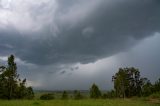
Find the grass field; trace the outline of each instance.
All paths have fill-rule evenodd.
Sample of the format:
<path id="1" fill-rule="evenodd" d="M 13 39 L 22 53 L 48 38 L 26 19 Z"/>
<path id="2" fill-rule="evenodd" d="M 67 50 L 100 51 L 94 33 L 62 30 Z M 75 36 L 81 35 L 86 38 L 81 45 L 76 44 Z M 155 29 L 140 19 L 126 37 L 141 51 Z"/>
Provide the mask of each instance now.
<path id="1" fill-rule="evenodd" d="M 9 100 L 11 101 L 5 100 L 0 100 L 0 106 L 160 106 L 160 102 L 159 93 L 157 93 L 151 96 L 152 97 L 142 98 L 137 98 L 137 97 L 130 99 L 89 99 L 89 95 L 88 92 L 84 92 L 82 93 L 84 98 L 81 100 L 74 100 L 73 97 L 73 92 L 70 92 L 69 95 L 69 99 L 67 100 L 61 100 L 61 98 L 62 92 L 37 92 L 36 91 L 34 100 Z M 39 99 L 42 94 L 46 94 L 47 93 L 54 93 L 56 99 L 52 100 L 41 100 Z"/>
<path id="2" fill-rule="evenodd" d="M 0 100 L 0 106 L 160 106 L 160 104 L 156 102 L 152 101 L 135 100 L 127 99 L 113 99 L 109 100 L 111 99 L 103 100 L 102 99 L 96 100 L 86 99 L 84 100 L 50 100 L 46 101 L 45 99 L 45 101 L 39 100 L 13 100 L 9 101 L 5 100 Z"/>

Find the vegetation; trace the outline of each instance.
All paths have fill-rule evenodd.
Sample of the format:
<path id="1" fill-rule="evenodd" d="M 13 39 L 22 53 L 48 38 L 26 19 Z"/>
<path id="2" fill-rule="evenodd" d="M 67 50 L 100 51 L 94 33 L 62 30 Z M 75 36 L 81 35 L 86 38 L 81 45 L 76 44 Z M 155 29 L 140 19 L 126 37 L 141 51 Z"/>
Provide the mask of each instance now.
<path id="1" fill-rule="evenodd" d="M 149 97 L 153 99 L 159 99 L 160 101 L 160 92 L 156 92 L 156 93 L 151 94 Z"/>
<path id="2" fill-rule="evenodd" d="M 62 99 L 68 99 L 68 95 L 67 91 L 63 91 L 62 95 Z"/>
<path id="3" fill-rule="evenodd" d="M 49 93 L 48 94 L 44 94 L 40 96 L 40 99 L 43 100 L 50 100 L 54 99 L 54 94 L 52 93 L 53 94 Z"/>
<path id="4" fill-rule="evenodd" d="M 104 92 L 100 91 L 99 87 L 94 83 L 89 90 L 89 91 L 86 95 L 82 92 L 75 90 L 74 92 L 64 91 L 56 94 L 56 95 L 52 93 L 44 93 L 40 95 L 34 100 L 33 101 L 34 95 L 34 93 L 32 87 L 27 87 L 26 84 L 26 79 L 23 79 L 23 80 L 19 78 L 19 74 L 17 72 L 17 67 L 15 62 L 14 61 L 14 57 L 12 54 L 9 58 L 8 56 L 8 61 L 6 66 L 0 66 L 0 99 L 33 99 L 31 100 L 25 100 L 21 101 L 17 100 L 8 101 L 4 100 L 0 100 L 0 106 L 16 106 L 14 105 L 32 106 L 37 105 L 50 106 L 54 104 L 56 106 L 96 106 L 100 105 L 107 106 L 117 106 L 117 102 L 119 106 L 159 106 L 160 102 L 160 79 L 158 80 L 153 84 L 146 78 L 141 77 L 140 72 L 139 70 L 133 67 L 127 68 L 120 68 L 116 74 L 112 77 L 112 80 L 114 84 L 114 89 L 110 91 Z M 43 100 L 51 100 L 49 101 L 41 101 Z M 137 99 L 132 99 L 132 97 L 136 98 Z M 120 98 L 124 98 L 125 99 L 120 99 Z M 142 99 L 139 98 L 141 97 Z"/>
<path id="5" fill-rule="evenodd" d="M 102 95 L 103 100 L 104 99 L 109 98 L 115 98 L 116 96 L 116 94 L 114 90 L 110 90 L 112 91 L 108 91 Z"/>
<path id="6" fill-rule="evenodd" d="M 134 68 L 135 67 L 130 67 L 132 68 L 120 68 L 118 72 L 112 77 L 112 79 L 114 83 L 114 88 L 116 92 L 116 96 L 119 97 L 123 97 L 123 98 L 127 97 L 138 96 L 142 96 L 143 93 L 149 93 L 150 95 L 150 90 L 149 92 L 150 86 L 150 81 L 146 78 L 142 78 L 140 74 L 140 71 L 139 70 Z"/>
<path id="7" fill-rule="evenodd" d="M 90 89 L 90 97 L 96 99 L 101 97 L 101 92 L 96 84 L 93 84 L 91 88 Z"/>
<path id="8" fill-rule="evenodd" d="M 83 97 L 80 92 L 80 91 L 75 90 L 74 93 L 74 99 L 78 100 L 83 98 Z"/>
<path id="9" fill-rule="evenodd" d="M 160 79 L 157 81 L 156 81 L 153 87 L 153 92 L 160 92 Z"/>
<path id="10" fill-rule="evenodd" d="M 26 87 L 26 79 L 21 80 L 19 77 L 19 74 L 17 74 L 17 67 L 15 62 L 14 61 L 14 57 L 12 54 L 8 59 L 8 65 L 6 66 L 1 66 L 0 69 L 0 99 L 9 99 L 7 100 L 14 99 L 31 99 L 35 96 L 34 95 L 33 91 L 31 87 Z"/>
<path id="11" fill-rule="evenodd" d="M 101 99 L 96 100 L 92 99 L 84 99 L 82 100 L 54 100 L 47 101 L 35 100 L 25 100 L 21 101 L 17 100 L 9 101 L 0 101 L 0 106 L 159 106 L 160 104 L 153 102 L 155 103 L 151 102 L 147 102 L 139 100 L 123 99 L 124 100 L 120 99 L 105 99 L 107 100 Z"/>
<path id="12" fill-rule="evenodd" d="M 115 95 L 117 97 L 124 97 L 122 98 L 129 97 L 136 97 L 134 96 L 141 97 L 145 97 L 149 96 L 153 94 L 154 95 L 156 94 L 157 96 L 157 92 L 160 92 L 160 79 L 153 84 L 146 78 L 142 78 L 140 74 L 140 71 L 137 69 L 133 67 L 129 67 L 131 68 L 120 68 L 118 72 L 112 77 L 112 81 L 114 82 Z M 114 92 L 113 90 L 111 94 L 113 94 L 114 96 Z M 106 96 L 109 96 L 110 92 L 109 94 Z M 111 96 L 109 97 L 114 97 L 112 96 Z"/>

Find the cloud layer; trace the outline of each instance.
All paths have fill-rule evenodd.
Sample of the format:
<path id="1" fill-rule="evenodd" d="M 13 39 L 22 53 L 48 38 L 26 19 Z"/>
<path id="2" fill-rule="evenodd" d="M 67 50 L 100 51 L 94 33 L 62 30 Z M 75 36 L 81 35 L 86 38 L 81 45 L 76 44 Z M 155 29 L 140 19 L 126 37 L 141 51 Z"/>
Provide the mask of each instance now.
<path id="1" fill-rule="evenodd" d="M 129 0 L 91 0 L 79 0 L 75 1 L 71 0 L 69 2 L 64 0 L 24 0 L 23 2 L 20 0 L 8 0 L 8 2 L 4 2 L 4 0 L 1 0 L 0 13 L 0 38 L 1 55 L 4 55 L 12 53 L 14 54 L 24 61 L 35 64 L 40 65 L 55 64 L 78 63 L 86 63 L 93 62 L 99 59 L 110 56 L 128 49 L 141 40 L 147 37 L 152 35 L 156 32 L 160 32 L 160 12 L 160 4 L 158 0 Z"/>

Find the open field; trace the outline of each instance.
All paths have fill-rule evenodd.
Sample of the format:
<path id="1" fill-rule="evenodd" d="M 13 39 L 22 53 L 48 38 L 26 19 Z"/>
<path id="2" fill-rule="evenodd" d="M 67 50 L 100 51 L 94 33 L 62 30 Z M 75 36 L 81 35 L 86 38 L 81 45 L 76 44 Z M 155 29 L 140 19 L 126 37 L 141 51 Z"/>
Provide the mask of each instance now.
<path id="1" fill-rule="evenodd" d="M 5 100 L 0 100 L 0 106 L 160 106 L 160 104 L 156 102 L 148 101 L 136 100 L 126 99 L 122 100 L 124 99 L 110 99 L 104 100 L 100 99 L 94 100 L 88 99 L 84 99 L 86 100 L 50 100 L 46 101 L 45 99 L 45 101 L 41 100 L 13 100 L 9 101 Z"/>

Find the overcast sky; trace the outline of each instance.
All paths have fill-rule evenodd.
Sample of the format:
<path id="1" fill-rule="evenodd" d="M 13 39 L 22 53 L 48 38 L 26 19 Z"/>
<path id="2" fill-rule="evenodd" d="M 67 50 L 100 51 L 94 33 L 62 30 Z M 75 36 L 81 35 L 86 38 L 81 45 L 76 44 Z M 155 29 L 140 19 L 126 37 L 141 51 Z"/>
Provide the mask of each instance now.
<path id="1" fill-rule="evenodd" d="M 27 78 L 28 84 L 32 86 L 36 89 L 59 90 L 89 89 L 92 83 L 96 83 L 101 89 L 109 89 L 113 88 L 111 80 L 115 72 L 117 72 L 119 67 L 137 67 L 141 72 L 142 76 L 147 77 L 153 82 L 160 77 L 160 0 L 0 0 L 0 64 L 5 64 L 7 58 L 10 54 L 14 54 L 16 58 L 16 62 L 18 66 L 18 71 L 22 78 Z"/>

